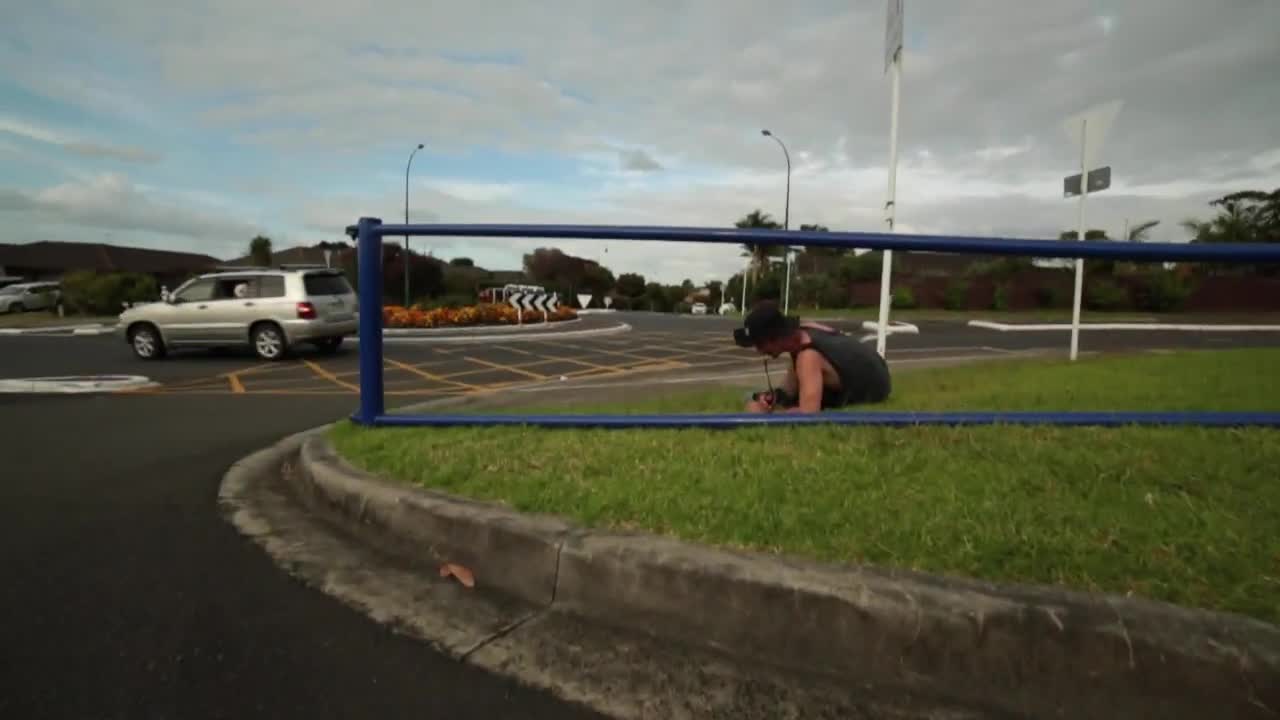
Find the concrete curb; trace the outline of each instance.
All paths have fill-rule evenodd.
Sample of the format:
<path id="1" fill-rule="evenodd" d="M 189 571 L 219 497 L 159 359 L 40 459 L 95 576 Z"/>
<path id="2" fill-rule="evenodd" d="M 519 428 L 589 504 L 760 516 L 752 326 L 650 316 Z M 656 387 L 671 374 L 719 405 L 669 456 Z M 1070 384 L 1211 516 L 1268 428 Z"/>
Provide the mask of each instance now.
<path id="1" fill-rule="evenodd" d="M 542 606 L 553 606 L 606 625 L 810 672 L 834 674 L 852 681 L 878 683 L 966 703 L 993 704 L 1005 711 L 1036 716 L 1105 717 L 1273 717 L 1280 708 L 1280 628 L 1249 618 L 1121 597 L 1089 595 L 1045 587 L 1013 586 L 862 567 L 834 566 L 790 558 L 710 548 L 656 536 L 587 531 L 554 518 L 524 515 L 493 504 L 476 502 L 387 481 L 354 468 L 335 454 L 325 434 L 313 433 L 301 441 L 297 491 L 314 508 L 385 550 L 442 562 L 459 562 L 474 570 L 476 583 Z"/>
<path id="2" fill-rule="evenodd" d="M 505 343 L 529 341 L 539 341 L 612 335 L 631 331 L 632 327 L 625 322 L 615 325 L 599 328 L 572 330 L 551 330 L 534 333 L 530 332 L 482 335 L 454 336 L 384 336 L 383 343 L 392 343 L 474 344 L 489 342 L 500 342 Z M 358 344 L 358 336 L 350 339 Z"/>
<path id="3" fill-rule="evenodd" d="M 383 328 L 383 336 L 430 337 L 445 337 L 484 333 L 497 333 L 546 332 L 561 327 L 581 322 L 580 317 L 569 320 L 565 320 L 546 323 L 530 323 L 522 325 L 489 325 L 443 328 Z"/>
<path id="4" fill-rule="evenodd" d="M 23 328 L 0 328 L 0 335 L 34 335 L 64 333 L 69 333 L 73 335 L 91 335 L 106 334 L 114 331 L 114 326 L 98 324 L 82 324 L 78 325 L 71 325 Z"/>

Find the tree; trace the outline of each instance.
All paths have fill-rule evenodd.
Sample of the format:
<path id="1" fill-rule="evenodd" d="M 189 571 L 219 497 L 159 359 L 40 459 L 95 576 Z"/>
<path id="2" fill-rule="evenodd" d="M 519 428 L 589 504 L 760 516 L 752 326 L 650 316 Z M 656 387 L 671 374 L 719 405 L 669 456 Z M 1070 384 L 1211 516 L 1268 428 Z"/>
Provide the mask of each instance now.
<path id="1" fill-rule="evenodd" d="M 1085 241 L 1106 241 L 1110 239 L 1104 229 L 1086 229 L 1085 236 Z M 1067 230 L 1060 233 L 1059 239 L 1065 241 L 1075 241 L 1078 235 L 1078 231 L 1074 230 Z"/>
<path id="2" fill-rule="evenodd" d="M 644 294 L 646 285 L 644 276 L 636 273 L 624 273 L 617 277 L 615 288 L 619 295 L 631 298 L 635 298 Z"/>
<path id="3" fill-rule="evenodd" d="M 436 258 L 410 251 L 408 255 L 409 274 L 411 286 L 416 296 L 415 303 L 424 298 L 436 298 L 444 292 L 445 263 Z M 403 302 L 403 298 L 395 294 L 395 289 L 402 286 L 405 266 L 405 252 L 403 246 L 389 243 L 383 245 L 383 288 L 390 301 L 398 304 Z"/>
<path id="4" fill-rule="evenodd" d="M 1150 230 L 1161 222 L 1158 220 L 1150 220 L 1139 224 L 1129 229 L 1127 240 L 1130 242 L 1145 242 L 1149 236 Z"/>
<path id="5" fill-rule="evenodd" d="M 750 265 L 752 271 L 753 279 L 758 279 L 762 270 L 768 267 L 770 259 L 784 248 L 783 244 L 745 243 L 742 246 L 745 251 L 743 256 L 751 258 Z M 781 225 L 760 209 L 756 209 L 746 215 L 735 223 L 735 227 L 743 229 L 780 229 Z"/>
<path id="6" fill-rule="evenodd" d="M 258 235 L 251 240 L 249 246 L 249 254 L 254 265 L 264 267 L 271 266 L 272 250 L 272 244 L 270 239 L 266 236 Z"/>
<path id="7" fill-rule="evenodd" d="M 1210 206 L 1219 208 L 1217 216 L 1208 221 L 1201 221 L 1194 219 L 1185 220 L 1180 224 L 1193 235 L 1192 242 L 1215 243 L 1280 242 L 1280 188 L 1269 193 L 1258 191 L 1243 191 L 1229 194 L 1211 201 Z"/>
<path id="8" fill-rule="evenodd" d="M 555 248 L 538 248 L 535 252 L 524 256 L 524 265 L 527 275 L 536 282 L 562 294 L 576 294 L 579 290 L 588 289 L 595 291 L 603 291 L 612 286 L 612 272 L 594 261 L 566 254 Z"/>
<path id="9" fill-rule="evenodd" d="M 449 264 L 454 267 L 474 267 L 474 263 L 472 259 L 465 257 L 458 257 L 450 260 Z"/>
<path id="10" fill-rule="evenodd" d="M 587 262 L 581 288 L 594 294 L 602 294 L 606 293 L 615 286 L 615 279 L 613 274 L 609 269 L 594 262 Z"/>

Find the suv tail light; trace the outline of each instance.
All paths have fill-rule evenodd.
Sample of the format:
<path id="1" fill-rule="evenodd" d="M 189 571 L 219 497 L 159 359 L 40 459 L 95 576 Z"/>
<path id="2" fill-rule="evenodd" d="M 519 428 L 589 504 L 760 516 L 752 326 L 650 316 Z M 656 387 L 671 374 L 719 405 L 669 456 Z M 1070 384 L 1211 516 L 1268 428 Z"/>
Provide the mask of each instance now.
<path id="1" fill-rule="evenodd" d="M 313 304 L 309 302 L 299 302 L 296 306 L 297 317 L 301 319 L 314 319 L 317 317 L 315 308 Z"/>

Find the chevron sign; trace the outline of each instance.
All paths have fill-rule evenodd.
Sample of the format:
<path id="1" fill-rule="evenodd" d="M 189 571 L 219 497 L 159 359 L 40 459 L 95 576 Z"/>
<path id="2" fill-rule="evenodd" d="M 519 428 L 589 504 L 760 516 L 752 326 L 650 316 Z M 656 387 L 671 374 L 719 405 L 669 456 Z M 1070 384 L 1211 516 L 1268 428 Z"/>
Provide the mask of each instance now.
<path id="1" fill-rule="evenodd" d="M 552 294 L 532 293 L 516 291 L 508 294 L 507 300 L 516 309 L 522 311 L 540 311 L 544 313 L 554 312 L 558 306 L 558 298 Z"/>

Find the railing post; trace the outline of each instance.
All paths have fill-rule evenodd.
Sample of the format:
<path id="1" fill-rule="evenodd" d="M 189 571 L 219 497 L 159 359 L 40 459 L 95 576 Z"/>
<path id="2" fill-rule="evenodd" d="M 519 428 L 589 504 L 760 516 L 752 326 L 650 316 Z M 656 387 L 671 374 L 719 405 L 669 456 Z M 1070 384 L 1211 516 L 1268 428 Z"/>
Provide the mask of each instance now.
<path id="1" fill-rule="evenodd" d="M 357 223 L 357 240 L 359 291 L 359 348 L 360 402 L 356 421 L 364 425 L 372 425 L 384 412 L 382 305 L 383 293 L 383 278 L 382 237 L 378 230 L 381 219 L 364 217 Z"/>

